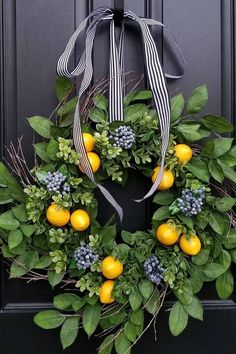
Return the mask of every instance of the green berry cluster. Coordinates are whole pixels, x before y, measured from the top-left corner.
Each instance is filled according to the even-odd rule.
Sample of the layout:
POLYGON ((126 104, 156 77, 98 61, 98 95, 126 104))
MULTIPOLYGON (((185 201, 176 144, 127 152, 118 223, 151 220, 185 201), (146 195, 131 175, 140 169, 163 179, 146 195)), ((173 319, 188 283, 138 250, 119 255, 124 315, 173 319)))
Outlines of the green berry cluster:
POLYGON ((183 253, 184 252, 180 252, 179 248, 176 244, 174 247, 167 250, 163 249, 158 250, 158 257, 162 265, 165 270, 163 276, 164 282, 168 284, 170 288, 176 290, 179 294, 183 293, 183 289, 185 285, 188 274, 188 263, 183 253))
POLYGON ((87 289, 89 297, 92 297, 94 294, 99 295, 99 291, 102 281, 102 277, 96 273, 89 273, 84 276, 83 276, 77 281, 76 286, 82 292, 86 291, 87 289))
POLYGON ((49 230, 49 242, 54 243, 56 243, 63 244, 69 237, 70 236, 68 230, 66 229, 60 229, 62 228, 54 229, 53 228, 49 230))
POLYGON ((68 208, 70 208, 71 207, 73 203, 72 201, 71 194, 67 194, 63 195, 58 193, 58 194, 52 196, 52 200, 61 207, 68 208))
POLYGON ((37 222, 42 214, 44 210, 45 206, 45 200, 48 196, 48 192, 44 188, 40 188, 34 185, 30 186, 27 186, 24 190, 27 196, 26 204, 26 208, 28 216, 28 219, 34 222, 37 222))
POLYGON ((57 157, 64 160, 66 162, 70 164, 73 164, 78 165, 80 161, 81 155, 79 154, 72 148, 73 144, 71 139, 67 139, 60 137, 58 138, 59 146, 59 152, 57 152, 57 157))
POLYGON ((105 130, 100 133, 96 131, 94 135, 96 143, 96 147, 100 150, 100 154, 108 159, 113 159, 120 155, 122 151, 122 149, 121 147, 112 145, 109 141, 108 132, 109 131, 105 130))
POLYGON ((66 270, 67 264, 67 254, 64 252, 60 250, 54 250, 56 251, 52 251, 48 254, 51 256, 52 260, 52 261, 55 265, 55 272, 58 273, 59 273, 66 270))

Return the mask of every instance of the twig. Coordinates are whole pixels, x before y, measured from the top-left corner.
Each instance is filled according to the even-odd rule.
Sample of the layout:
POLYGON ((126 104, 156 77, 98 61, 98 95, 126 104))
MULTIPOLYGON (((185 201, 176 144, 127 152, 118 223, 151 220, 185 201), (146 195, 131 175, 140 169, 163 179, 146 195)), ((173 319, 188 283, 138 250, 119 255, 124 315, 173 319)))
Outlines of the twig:
POLYGON ((168 287, 166 287, 162 294, 161 293, 160 300, 162 297, 162 299, 158 308, 158 309, 149 323, 138 337, 132 344, 124 353, 124 354, 128 352, 138 341, 151 325, 157 316, 164 302, 166 294, 168 287))

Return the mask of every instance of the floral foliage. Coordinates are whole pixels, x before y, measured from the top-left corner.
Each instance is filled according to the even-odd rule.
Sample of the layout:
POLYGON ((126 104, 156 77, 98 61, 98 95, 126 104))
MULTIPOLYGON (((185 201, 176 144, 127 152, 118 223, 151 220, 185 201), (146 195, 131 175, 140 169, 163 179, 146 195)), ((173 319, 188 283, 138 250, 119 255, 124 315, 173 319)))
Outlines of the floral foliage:
MULTIPOLYGON (((60 102, 54 114, 55 120, 37 116, 29 118, 29 123, 34 131, 44 138, 42 142, 36 143, 34 147, 38 162, 31 171, 24 171, 30 182, 27 186, 12 176, 5 165, 0 162, 0 203, 6 205, 6 211, 0 215, 0 235, 2 255, 8 260, 10 267, 10 278, 22 278, 30 281, 47 280, 53 287, 66 284, 69 289, 53 298, 54 309, 40 312, 34 318, 35 323, 46 329, 61 327, 60 336, 63 348, 70 346, 76 339, 81 326, 90 337, 99 327, 104 338, 99 350, 99 354, 110 354, 114 348, 118 354, 130 353, 131 349, 145 330, 144 313, 150 313, 153 324, 167 295, 172 290, 176 300, 169 313, 169 329, 174 336, 178 335, 185 329, 189 317, 203 320, 203 308, 198 295, 205 282, 215 282, 217 293, 222 300, 228 298, 233 291, 234 281, 230 266, 232 262, 236 262, 236 244, 235 217, 232 209, 236 201, 228 192, 227 185, 235 182, 236 150, 231 137, 221 137, 221 133, 230 133, 233 129, 232 125, 222 117, 209 115, 201 117, 200 113, 207 103, 208 93, 205 85, 195 88, 186 105, 182 93, 171 98, 171 133, 165 168, 169 174, 161 189, 157 190, 151 202, 154 209, 149 230, 132 232, 122 230, 121 234, 117 233, 113 217, 102 226, 97 219, 97 202, 94 192, 95 186, 79 168, 81 156, 74 149, 72 138, 72 119, 76 103, 76 98, 70 99, 71 85, 67 79, 59 78, 56 83, 56 91, 60 102), (168 188, 168 178, 173 178, 173 182, 168 188), (187 147, 187 156, 181 149, 187 147)), ((91 134, 95 146, 93 150, 99 157, 101 164, 95 175, 97 181, 112 180, 124 186, 129 176, 129 171, 134 169, 143 174, 150 184, 153 171, 160 163, 161 142, 157 116, 150 103, 151 91, 136 91, 129 94, 124 101, 125 122, 108 123, 108 102, 104 95, 95 93, 83 119, 82 131, 91 134)))

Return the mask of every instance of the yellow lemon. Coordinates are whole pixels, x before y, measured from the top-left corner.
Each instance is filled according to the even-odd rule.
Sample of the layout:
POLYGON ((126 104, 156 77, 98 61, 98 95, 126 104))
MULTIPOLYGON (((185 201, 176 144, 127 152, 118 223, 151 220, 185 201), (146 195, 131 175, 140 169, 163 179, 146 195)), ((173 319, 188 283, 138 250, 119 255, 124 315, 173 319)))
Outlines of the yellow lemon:
POLYGON ((91 134, 87 133, 83 133, 82 136, 83 136, 83 140, 86 151, 87 152, 92 152, 90 151, 94 150, 95 145, 95 141, 94 137, 91 134))
POLYGON ((110 279, 114 279, 118 277, 122 274, 123 270, 123 266, 121 262, 120 261, 115 259, 111 256, 107 256, 102 262, 102 273, 106 278, 110 279))
POLYGON ((177 231, 174 227, 173 225, 166 223, 162 223, 158 228, 156 232, 157 240, 158 238, 159 242, 165 245, 172 245, 176 243, 178 241, 179 235, 177 231))
POLYGON ((191 160, 192 156, 192 150, 188 145, 184 144, 178 144, 174 146, 175 155, 180 163, 186 163, 191 160))
POLYGON ((85 210, 79 209, 77 210, 76 210, 71 214, 70 221, 73 228, 77 231, 84 231, 89 227, 90 223, 90 218, 88 214, 85 210))
POLYGON ((200 252, 201 248, 201 242, 198 236, 197 236, 193 234, 189 237, 186 236, 186 234, 182 234, 180 238, 180 247, 183 252, 188 255, 192 256, 196 255, 200 252))
MULTIPOLYGON (((162 179, 158 187, 156 188, 159 190, 166 190, 172 187, 174 183, 174 176, 171 170, 165 169, 163 175, 162 179)), ((160 170, 160 166, 158 166, 152 171, 154 172, 152 176, 152 182, 154 183, 158 174, 160 170)))
POLYGON ((46 217, 49 223, 50 223, 55 226, 59 227, 64 226, 69 222, 70 218, 70 214, 69 210, 63 208, 58 206, 56 203, 52 203, 47 209, 46 213, 46 217))
MULTIPOLYGON (((88 152, 87 155, 89 161, 92 168, 93 173, 97 172, 100 167, 101 162, 100 158, 96 153, 92 152, 88 152)), ((79 168, 82 173, 84 173, 84 171, 80 165, 79 164, 79 168)))
POLYGON ((101 303, 105 304, 109 304, 114 302, 115 300, 112 296, 112 292, 114 287, 114 283, 116 283, 112 280, 108 280, 104 282, 100 288, 99 294, 100 300, 101 303))

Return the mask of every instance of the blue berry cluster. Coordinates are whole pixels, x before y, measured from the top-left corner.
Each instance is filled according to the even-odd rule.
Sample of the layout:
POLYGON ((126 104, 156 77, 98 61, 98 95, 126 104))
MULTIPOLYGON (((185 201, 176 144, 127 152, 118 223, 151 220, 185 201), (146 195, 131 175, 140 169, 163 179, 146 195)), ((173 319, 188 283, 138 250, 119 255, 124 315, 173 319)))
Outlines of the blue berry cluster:
POLYGON ((155 255, 151 255, 144 263, 144 267, 146 274, 147 278, 153 283, 157 285, 159 285, 162 279, 163 279, 163 275, 164 269, 162 268, 158 259, 155 255))
POLYGON ((198 214, 202 209, 203 201, 205 197, 205 189, 206 188, 202 187, 196 190, 192 190, 186 189, 182 191, 182 193, 181 197, 177 199, 179 209, 187 216, 192 216, 198 214))
POLYGON ((135 142, 135 135, 131 127, 123 125, 115 129, 115 133, 114 136, 111 136, 109 137, 114 139, 114 146, 117 146, 127 150, 131 148, 133 143, 135 142))
POLYGON ((99 257, 98 254, 95 254, 89 245, 82 241, 80 247, 75 250, 74 254, 74 258, 77 264, 78 269, 85 269, 89 267, 95 262, 97 261, 99 257))
POLYGON ((50 172, 47 173, 44 179, 44 181, 49 192, 63 191, 62 192, 62 194, 66 194, 66 193, 70 192, 70 186, 65 184, 66 177, 60 172, 58 171, 52 173, 50 172))

